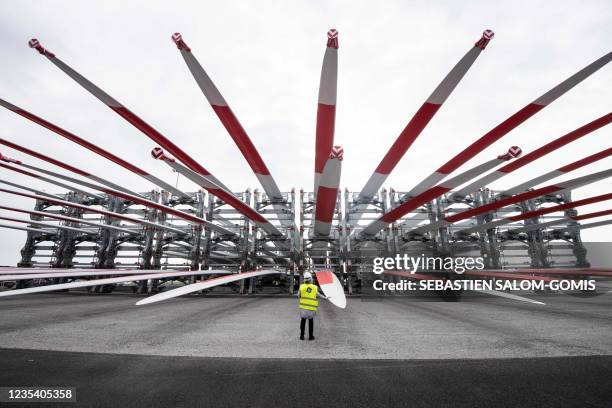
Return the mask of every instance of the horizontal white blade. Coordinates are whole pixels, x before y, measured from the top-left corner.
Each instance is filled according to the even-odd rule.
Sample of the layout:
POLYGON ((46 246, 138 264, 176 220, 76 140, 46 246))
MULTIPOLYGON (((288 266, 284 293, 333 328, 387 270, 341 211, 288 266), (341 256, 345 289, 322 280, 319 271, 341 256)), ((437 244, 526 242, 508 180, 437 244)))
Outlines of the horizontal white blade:
POLYGON ((104 285, 127 282, 138 281, 152 279, 158 279, 183 276, 206 275, 221 273, 225 273, 226 271, 221 272, 208 270, 210 271, 189 271, 166 273, 160 273, 140 275, 136 275, 125 277, 118 277, 66 283, 50 285, 21 289, 4 291, 0 292, 0 297, 4 297, 25 294, 37 293, 86 287, 104 285))
POLYGON ((210 279, 205 281, 199 282, 165 292, 160 293, 146 298, 137 302, 136 305, 143 305, 157 302, 173 298, 206 289, 244 279, 252 278, 260 276, 276 274, 280 274, 280 271, 272 270, 262 270, 250 272, 240 273, 222 277, 210 279))
POLYGON ((541 302, 535 300, 520 296, 504 292, 497 291, 493 290, 475 290, 475 291, 487 294, 506 298, 510 299, 515 300, 531 303, 542 305, 546 305, 545 303, 541 302))

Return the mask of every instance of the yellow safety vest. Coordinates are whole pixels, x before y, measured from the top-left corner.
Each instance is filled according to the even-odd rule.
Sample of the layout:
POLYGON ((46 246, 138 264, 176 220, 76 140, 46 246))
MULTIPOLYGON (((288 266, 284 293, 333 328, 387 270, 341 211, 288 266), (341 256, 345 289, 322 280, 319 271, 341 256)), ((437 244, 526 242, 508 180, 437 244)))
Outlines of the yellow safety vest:
POLYGON ((299 289, 300 297, 299 308, 307 310, 315 311, 317 310, 318 302, 317 298, 318 288, 315 284, 301 284, 299 289))

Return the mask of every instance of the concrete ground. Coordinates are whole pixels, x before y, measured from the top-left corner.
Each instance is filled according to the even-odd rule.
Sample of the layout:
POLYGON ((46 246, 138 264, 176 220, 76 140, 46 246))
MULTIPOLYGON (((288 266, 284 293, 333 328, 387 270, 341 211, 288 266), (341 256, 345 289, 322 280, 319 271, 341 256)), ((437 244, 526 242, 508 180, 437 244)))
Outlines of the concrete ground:
POLYGON ((540 295, 533 297, 548 304, 544 306, 479 295, 464 298, 461 302, 441 302, 434 298, 394 298, 372 299, 350 298, 347 309, 342 311, 323 301, 316 324, 316 341, 299 341, 296 298, 256 296, 243 297, 229 296, 189 297, 137 308, 134 304, 141 296, 122 293, 95 296, 82 293, 60 293, 0 299, 0 386, 76 386, 78 404, 5 404, 0 406, 157 407, 381 407, 385 406, 442 407, 609 407, 612 400, 612 295, 585 297, 562 295, 540 295))
MULTIPOLYGON (((580 407, 609 407, 612 400, 612 357, 562 357, 527 359, 447 360, 318 360, 169 357, 0 349, 0 385, 76 386, 76 404, 35 403, 28 406, 43 407, 129 408, 134 407, 161 408, 285 407, 300 408, 333 407, 339 408, 418 407, 537 407, 541 408, 580 407)), ((24 408, 28 404, 0 404, 4 407, 24 408)))
POLYGON ((605 355, 612 355, 612 294, 590 297, 549 294, 534 297, 548 304, 544 306, 479 295, 465 298, 460 302, 446 302, 400 297, 369 300, 350 298, 346 310, 339 309, 324 301, 315 322, 316 342, 298 341, 298 324, 297 299, 288 297, 234 296, 185 297, 147 306, 134 306, 139 296, 130 294, 90 295, 83 293, 58 293, 0 299, 0 347, 68 351, 178 356, 264 358, 348 359, 467 359, 605 355))

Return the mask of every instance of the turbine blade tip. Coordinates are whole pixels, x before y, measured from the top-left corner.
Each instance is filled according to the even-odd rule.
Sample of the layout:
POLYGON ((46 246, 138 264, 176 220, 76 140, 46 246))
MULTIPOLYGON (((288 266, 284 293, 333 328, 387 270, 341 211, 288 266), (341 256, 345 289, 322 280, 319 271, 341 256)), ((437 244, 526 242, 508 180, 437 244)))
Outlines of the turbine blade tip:
POLYGON ((174 42, 179 50, 184 50, 190 52, 191 50, 184 41, 181 34, 177 32, 173 33, 171 37, 173 42, 174 42))
POLYGON ((475 43, 475 47, 479 48, 482 50, 484 50, 490 41, 494 36, 494 32, 490 29, 486 29, 482 34, 481 38, 475 43))
POLYGON ((28 41, 28 43, 29 47, 34 49, 38 51, 40 54, 49 56, 54 57, 54 54, 45 49, 40 43, 38 39, 34 38, 28 41))
POLYGON ((3 161, 9 163, 22 164, 22 162, 16 159, 15 159, 5 156, 1 153, 0 154, 0 161, 3 161))
POLYGON ((343 155, 344 151, 342 147, 340 146, 333 146, 329 156, 330 159, 337 159, 341 161, 343 160, 343 155))
POLYGON ((175 160, 167 156, 164 152, 160 147, 156 147, 151 151, 151 155, 154 159, 168 161, 174 162, 175 160))
POLYGON ((338 49, 339 47, 338 36, 338 32, 335 28, 331 28, 327 33, 328 40, 327 41, 327 47, 332 48, 338 49))
POLYGON ((506 161, 519 157, 522 153, 522 149, 518 146, 511 146, 505 154, 498 156, 498 159, 506 161))

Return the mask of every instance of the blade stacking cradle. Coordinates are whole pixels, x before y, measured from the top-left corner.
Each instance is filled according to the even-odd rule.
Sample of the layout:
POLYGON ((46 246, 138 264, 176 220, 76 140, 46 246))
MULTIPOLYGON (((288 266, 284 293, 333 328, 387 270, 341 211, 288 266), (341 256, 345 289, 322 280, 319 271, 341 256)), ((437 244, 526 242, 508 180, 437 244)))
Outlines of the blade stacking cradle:
MULTIPOLYGON (((93 152, 138 175, 161 188, 179 197, 190 198, 185 194, 171 185, 128 162, 90 142, 50 122, 8 102, 0 99, 0 105, 17 114, 52 131, 53 132, 93 152)), ((110 185, 109 182, 104 182, 100 179, 93 178, 91 175, 82 174, 83 176, 88 177, 108 186, 132 194, 132 193, 116 186, 110 185)), ((65 168, 62 164, 52 163, 65 168)), ((20 150, 25 153, 25 150, 20 150)))
POLYGON ((360 233, 360 237, 372 236, 415 209, 428 202, 459 186, 444 182, 434 185, 447 176, 479 153, 554 101, 612 60, 612 51, 595 61, 521 109, 459 153, 420 183, 402 198, 403 203, 392 209, 365 227, 360 233))
POLYGON ((487 45, 494 35, 493 31, 485 30, 481 38, 475 44, 452 69, 415 114, 391 147, 361 191, 358 198, 358 202, 367 202, 371 200, 381 187, 389 175, 413 143, 447 99, 487 45))
MULTIPOLYGON (((182 38, 181 33, 175 33, 171 37, 180 52, 188 68, 205 97, 235 143, 258 179, 270 201, 278 203, 282 203, 284 199, 280 190, 257 149, 220 92, 182 38)), ((278 213, 280 222, 285 226, 294 226, 294 222, 282 216, 284 207, 278 204, 273 206, 278 213)), ((219 185, 217 181, 211 180, 219 185)), ((171 149, 166 149, 171 153, 171 149)))
POLYGON ((314 231, 316 236, 328 236, 331 231, 333 217, 336 206, 341 175, 341 165, 343 158, 343 149, 339 146, 334 146, 331 150, 331 152, 325 165, 320 180, 316 196, 315 217, 314 231))
POLYGON ((338 56, 339 40, 339 32, 335 29, 330 29, 327 34, 327 45, 323 60, 319 88, 316 126, 315 149, 315 175, 313 192, 316 194, 319 186, 319 182, 329 157, 329 153, 332 149, 334 142, 335 121, 337 97, 338 56))

